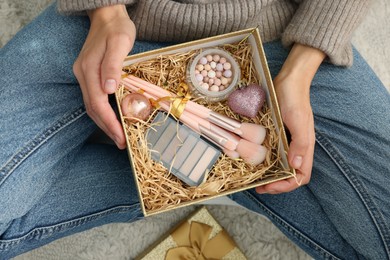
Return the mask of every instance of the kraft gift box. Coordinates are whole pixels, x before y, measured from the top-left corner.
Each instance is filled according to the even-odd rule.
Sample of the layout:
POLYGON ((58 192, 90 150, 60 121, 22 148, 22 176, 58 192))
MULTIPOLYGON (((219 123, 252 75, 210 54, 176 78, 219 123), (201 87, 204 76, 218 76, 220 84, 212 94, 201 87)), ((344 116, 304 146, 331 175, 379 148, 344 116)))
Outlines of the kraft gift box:
POLYGON ((235 242, 213 217, 209 212, 206 207, 201 207, 173 229, 164 237, 159 241, 146 250, 146 251, 136 258, 138 260, 161 260, 192 259, 210 259, 233 260, 243 260, 247 259, 241 250, 237 246, 235 242))
MULTIPOLYGON (((129 56, 125 60, 123 66, 124 73, 130 74, 137 71, 137 66, 151 60, 159 66, 159 58, 215 47, 222 48, 235 48, 244 42, 250 51, 250 56, 252 60, 249 76, 256 78, 266 93, 266 109, 257 120, 251 121, 256 123, 262 120, 267 116, 267 122, 271 122, 271 126, 266 130, 272 133, 272 138, 265 139, 267 143, 272 145, 264 163, 257 167, 242 167, 234 163, 228 170, 220 168, 218 162, 205 176, 204 183, 198 187, 190 187, 184 183, 177 186, 176 177, 160 171, 163 167, 161 163, 157 162, 149 167, 143 168, 138 165, 151 159, 136 154, 140 147, 148 148, 148 145, 144 135, 136 131, 150 124, 155 113, 151 117, 146 123, 129 123, 120 111, 120 117, 127 141, 127 149, 130 161, 129 170, 133 172, 143 212, 145 216, 156 214, 177 208, 203 202, 207 200, 252 188, 295 176, 295 170, 290 167, 287 160, 288 143, 271 77, 269 71, 258 29, 247 29, 239 31, 184 43, 129 56), (230 173, 239 176, 239 180, 230 181, 230 173), (262 171, 260 176, 253 179, 253 174, 262 171), (161 177, 156 184, 152 182, 161 177), (213 178, 219 180, 213 182, 213 178), (162 172, 156 175, 158 171, 162 172)), ((127 90, 122 85, 116 92, 116 98, 119 108, 124 94, 127 90)), ((139 75, 149 81, 148 69, 144 69, 139 75)), ((164 80, 157 82, 164 88, 164 80)), ((222 160, 230 160, 225 156, 221 155, 222 160)), ((170 75, 168 70, 164 75, 170 75)), ((163 66, 158 70, 166 68, 163 66)), ((222 106, 227 104, 222 102, 222 106)))

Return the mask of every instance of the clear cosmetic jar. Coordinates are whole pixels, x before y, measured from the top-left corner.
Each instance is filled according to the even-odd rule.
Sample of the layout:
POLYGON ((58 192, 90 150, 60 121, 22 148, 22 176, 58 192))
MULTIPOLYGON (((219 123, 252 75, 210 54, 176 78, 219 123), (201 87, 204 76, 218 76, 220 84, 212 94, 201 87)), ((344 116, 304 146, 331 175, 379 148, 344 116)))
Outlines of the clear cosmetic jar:
POLYGON ((203 50, 190 61, 187 67, 186 75, 188 84, 191 91, 192 96, 205 98, 204 99, 209 102, 216 102, 226 100, 230 93, 234 91, 240 79, 241 74, 239 65, 229 52, 218 48, 209 48, 203 50), (209 60, 211 56, 213 60, 209 60), (213 78, 213 82, 209 80, 213 78), (215 91, 218 87, 219 91, 215 91))

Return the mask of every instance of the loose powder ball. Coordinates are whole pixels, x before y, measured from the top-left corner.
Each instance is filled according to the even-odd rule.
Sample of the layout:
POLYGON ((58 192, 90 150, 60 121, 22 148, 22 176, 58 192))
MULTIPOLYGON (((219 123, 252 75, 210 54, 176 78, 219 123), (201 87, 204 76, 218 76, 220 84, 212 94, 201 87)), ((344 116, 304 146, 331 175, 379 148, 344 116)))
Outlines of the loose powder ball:
POLYGON ((218 54, 212 55, 209 54, 199 59, 198 63, 195 67, 195 77, 199 86, 206 90, 214 92, 222 91, 227 88, 232 81, 233 74, 231 70, 232 64, 228 62, 226 58, 219 55, 218 54), (214 80, 210 82, 211 78, 214 80))
POLYGON ((148 99, 143 95, 139 93, 131 93, 127 95, 122 99, 121 105, 122 115, 123 113, 124 117, 127 117, 130 122, 134 122, 138 121, 135 119, 145 120, 150 116, 152 109, 152 107, 148 99))

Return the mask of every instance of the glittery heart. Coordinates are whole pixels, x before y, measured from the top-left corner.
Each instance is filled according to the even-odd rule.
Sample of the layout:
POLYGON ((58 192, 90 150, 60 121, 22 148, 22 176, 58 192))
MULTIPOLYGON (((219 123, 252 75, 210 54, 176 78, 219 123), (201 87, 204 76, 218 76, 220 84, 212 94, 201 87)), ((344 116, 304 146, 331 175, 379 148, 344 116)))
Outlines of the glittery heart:
POLYGON ((265 93, 262 87, 256 84, 251 84, 243 88, 238 89, 231 93, 228 98, 227 103, 231 110, 236 113, 247 117, 254 118, 263 105, 265 101, 265 93))

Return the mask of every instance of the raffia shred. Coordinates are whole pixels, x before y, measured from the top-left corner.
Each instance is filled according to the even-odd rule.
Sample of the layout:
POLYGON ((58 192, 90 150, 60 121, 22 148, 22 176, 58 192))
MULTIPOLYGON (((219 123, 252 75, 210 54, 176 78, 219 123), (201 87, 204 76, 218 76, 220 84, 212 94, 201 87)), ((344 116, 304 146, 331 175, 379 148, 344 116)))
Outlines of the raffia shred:
MULTIPOLYGON (((178 179, 159 163, 152 160, 145 136, 147 129, 153 129, 152 121, 157 112, 154 112, 147 121, 140 121, 136 123, 131 123, 125 118, 124 128, 126 132, 141 193, 146 210, 152 212, 163 210, 185 202, 195 201, 200 198, 215 195, 227 191, 244 188, 244 187, 269 178, 278 178, 292 174, 284 170, 280 163, 279 151, 284 150, 279 147, 279 140, 269 107, 265 105, 254 120, 234 114, 224 102, 209 104, 201 99, 192 99, 195 101, 215 111, 229 116, 243 122, 251 122, 263 125, 268 131, 263 145, 268 148, 268 153, 264 162, 256 167, 247 164, 240 159, 233 160, 223 154, 209 173, 205 182, 197 187, 191 187, 185 184, 178 179)), ((123 69, 125 73, 134 75, 173 92, 181 82, 185 82, 187 65, 200 50, 193 50, 187 52, 168 55, 162 55, 154 59, 133 64, 123 69)), ((244 86, 250 83, 260 83, 256 76, 251 55, 251 45, 245 41, 234 44, 219 46, 233 55, 241 67, 241 77, 240 86, 244 86)), ((118 91, 120 100, 130 92, 122 86, 118 91)))

